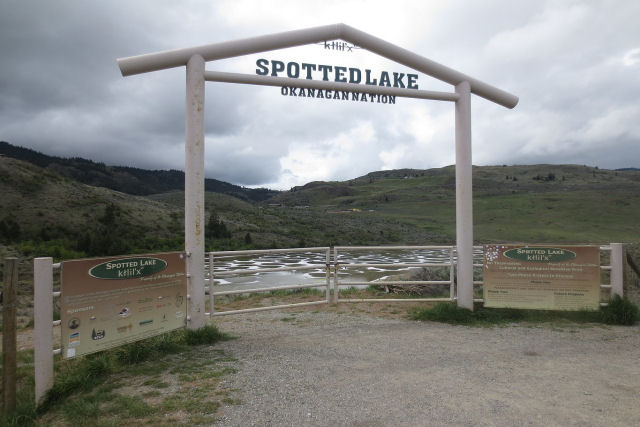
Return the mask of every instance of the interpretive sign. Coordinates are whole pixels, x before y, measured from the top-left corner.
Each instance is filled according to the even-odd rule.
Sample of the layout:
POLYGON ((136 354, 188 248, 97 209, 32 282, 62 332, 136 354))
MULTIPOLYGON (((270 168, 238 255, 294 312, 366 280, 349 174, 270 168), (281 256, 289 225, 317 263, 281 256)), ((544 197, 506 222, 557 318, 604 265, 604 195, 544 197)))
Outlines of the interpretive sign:
POLYGON ((600 295, 600 263, 598 246, 511 245, 485 245, 484 250, 484 281, 483 290, 485 307, 557 310, 599 309, 600 295))
POLYGON ((62 265, 62 291, 61 320, 63 357, 69 358, 99 351, 156 335, 185 326, 187 289, 184 252, 167 253, 65 261, 62 265))

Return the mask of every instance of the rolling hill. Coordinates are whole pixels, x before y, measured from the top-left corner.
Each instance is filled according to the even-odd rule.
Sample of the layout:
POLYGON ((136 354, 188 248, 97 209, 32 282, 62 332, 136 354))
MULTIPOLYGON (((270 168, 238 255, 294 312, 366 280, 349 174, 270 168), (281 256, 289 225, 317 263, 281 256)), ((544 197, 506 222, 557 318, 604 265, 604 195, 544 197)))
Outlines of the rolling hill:
MULTIPOLYGON (((78 157, 64 158, 46 155, 33 150, 12 145, 6 142, 0 141, 0 155, 22 160, 69 178, 92 186, 103 187, 133 195, 146 195, 179 190, 184 190, 184 172, 176 170, 148 170, 130 167, 116 166, 107 166, 103 163, 98 163, 78 157)), ((244 200, 255 202, 264 200, 278 193, 277 191, 261 188, 255 189, 247 188, 210 178, 205 178, 205 190, 229 195, 244 200)))
MULTIPOLYGON (((343 182, 314 182, 283 192, 271 192, 269 198, 249 197, 242 187, 233 186, 237 191, 206 193, 206 249, 222 249, 341 245, 434 244, 455 242, 455 168, 449 167, 428 170, 406 169, 374 172, 343 182), (224 224, 224 233, 212 234, 210 224, 224 224)), ((66 159, 67 163, 47 163, 50 159, 28 162, 3 155, 0 160, 0 244, 29 256, 50 255, 60 258, 80 256, 181 249, 183 244, 183 216, 184 194, 181 188, 155 192, 166 188, 155 184, 165 179, 152 178, 144 195, 134 195, 107 187, 86 184, 94 179, 116 179, 122 168, 100 165, 84 159, 66 159)), ((614 171, 576 165, 530 165, 526 166, 486 166, 473 168, 474 190, 474 234, 476 242, 538 242, 577 243, 640 242, 640 170, 614 171)), ((145 172, 136 172, 136 179, 144 183, 145 172)), ((158 171, 147 171, 151 177, 158 171)))
MULTIPOLYGON (((632 170, 616 171, 576 165, 526 165, 522 166, 486 166, 473 168, 474 213, 475 239, 480 242, 514 241, 533 242, 577 242, 640 241, 640 172, 632 170)), ((364 217, 373 216, 401 222, 452 240, 455 235, 455 167, 425 170, 407 169, 375 172, 344 182, 314 182, 282 193, 270 199, 269 203, 278 203, 284 206, 308 206, 313 210, 324 210, 328 212, 353 212, 364 217)))

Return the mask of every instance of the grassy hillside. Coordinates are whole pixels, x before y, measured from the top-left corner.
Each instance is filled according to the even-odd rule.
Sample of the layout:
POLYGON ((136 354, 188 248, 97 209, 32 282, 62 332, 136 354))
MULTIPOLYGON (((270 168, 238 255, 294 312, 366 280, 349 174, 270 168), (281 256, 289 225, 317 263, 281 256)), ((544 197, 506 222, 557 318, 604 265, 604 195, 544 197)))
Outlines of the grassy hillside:
MULTIPOLYGON (((354 212, 327 212, 324 208, 310 209, 297 206, 274 206, 270 203, 252 204, 223 194, 206 192, 205 197, 205 210, 208 218, 215 213, 231 232, 231 237, 226 239, 207 238, 207 249, 232 249, 246 246, 245 237, 249 234, 251 242, 250 246, 259 248, 342 245, 361 245, 392 244, 400 241, 415 245, 427 241, 437 241, 447 238, 424 230, 419 227, 391 218, 374 215, 364 215, 354 212)), ((181 210, 184 203, 184 195, 181 191, 150 196, 154 200, 173 205, 181 210)))
MULTIPOLYGON (((262 203, 252 203, 224 194, 207 192, 205 196, 206 223, 205 232, 206 250, 340 245, 455 244, 455 170, 451 167, 431 170, 405 170, 376 172, 345 182, 316 182, 284 192, 262 203)), ((83 184, 41 167, 0 155, 0 260, 9 255, 21 258, 19 293, 31 296, 31 258, 50 255, 57 260, 83 257, 183 249, 184 192, 176 191, 142 197, 83 184)), ((622 242, 640 242, 640 171, 610 171, 578 166, 537 165, 474 168, 474 234, 476 243, 501 242, 593 243, 622 242)), ((640 266, 640 250, 637 244, 627 246, 630 255, 640 266)), ((636 274, 629 271, 628 276, 636 285, 628 287, 631 294, 638 291, 636 274)))
POLYGON ((3 243, 19 248, 25 254, 50 254, 51 249, 57 257, 78 254, 120 253, 124 251, 163 246, 159 243, 172 241, 182 228, 182 214, 172 206, 143 197, 133 196, 104 188, 90 186, 71 180, 53 172, 22 161, 2 156, 0 161, 0 237, 3 243))
MULTIPOLYGON (((225 194, 206 192, 206 245, 208 249, 228 249, 335 245, 422 244, 455 242, 455 171, 453 166, 429 170, 401 170, 376 172, 344 182, 315 182, 281 193, 261 203, 253 203, 225 194)), ((180 249, 183 244, 183 214, 184 192, 175 191, 141 197, 83 184, 45 168, 0 155, 0 243, 28 256, 47 255, 63 258, 147 251, 180 249)), ((474 167, 474 230, 476 242, 624 242, 640 241, 639 215, 640 207, 640 171, 613 171, 574 165, 474 167)))
MULTIPOLYGON (((475 240, 479 242, 508 241, 553 242, 599 242, 620 241, 627 242, 640 240, 640 171, 614 171, 575 165, 536 165, 532 166, 500 166, 474 167, 473 174, 475 240)), ((386 171, 377 172, 346 182, 316 182, 295 188, 270 200, 289 207, 307 205, 312 210, 325 212, 329 214, 350 210, 363 218, 372 217, 400 222, 452 242, 455 237, 455 170, 452 166, 439 169, 386 171)))
MULTIPOLYGON (((78 157, 70 158, 64 158, 46 155, 33 150, 12 145, 0 140, 0 155, 28 162, 32 164, 85 184, 98 187, 103 187, 133 195, 146 195, 184 189, 184 172, 177 170, 148 170, 131 167, 111 166, 78 157)), ((276 194, 277 191, 261 188, 255 189, 243 187, 214 179, 205 178, 205 187, 207 191, 223 193, 245 200, 255 202, 264 200, 276 194)))
MULTIPOLYGON (((57 259, 163 250, 180 250, 183 246, 184 192, 175 191, 143 197, 130 195, 104 188, 85 185, 47 169, 0 155, 0 192, 4 195, 0 200, 0 243, 29 257, 52 256, 57 259)), ((227 230, 227 235, 212 236, 210 227, 205 228, 207 249, 226 249, 307 246, 339 244, 390 244, 401 240, 414 244, 440 237, 394 219, 372 216, 366 218, 350 213, 328 214, 321 210, 271 207, 267 204, 253 204, 225 194, 207 192, 205 205, 207 221, 215 215, 227 230)))

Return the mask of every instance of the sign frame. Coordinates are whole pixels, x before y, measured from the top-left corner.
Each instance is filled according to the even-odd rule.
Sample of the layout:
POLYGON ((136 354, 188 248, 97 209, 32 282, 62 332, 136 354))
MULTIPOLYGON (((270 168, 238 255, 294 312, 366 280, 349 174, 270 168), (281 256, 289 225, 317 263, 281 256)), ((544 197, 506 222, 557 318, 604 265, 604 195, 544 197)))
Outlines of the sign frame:
POLYGON ((186 257, 184 252, 168 252, 164 253, 116 256, 62 261, 61 266, 61 330, 62 354, 65 359, 93 353, 137 341, 185 327, 187 316, 187 288, 186 257))
POLYGON ((600 307, 601 291, 600 247, 595 245, 533 244, 495 244, 484 246, 483 278, 483 292, 484 306, 491 308, 506 308, 575 311, 584 309, 597 311, 600 307))

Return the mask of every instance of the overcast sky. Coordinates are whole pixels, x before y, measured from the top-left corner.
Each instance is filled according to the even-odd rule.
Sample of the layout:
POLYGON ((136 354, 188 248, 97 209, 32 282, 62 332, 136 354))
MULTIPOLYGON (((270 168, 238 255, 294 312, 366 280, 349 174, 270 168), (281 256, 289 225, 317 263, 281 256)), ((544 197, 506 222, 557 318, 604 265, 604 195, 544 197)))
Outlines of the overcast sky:
MULTIPOLYGON (((184 67, 129 77, 121 77, 116 58, 342 22, 519 96, 519 103, 512 111, 477 96, 472 97, 473 163, 477 165, 556 163, 586 164, 606 168, 640 167, 640 0, 588 1, 439 0, 379 1, 227 0, 66 1, 0 0, 0 139, 52 155, 84 157, 109 164, 158 169, 184 169, 184 134, 185 80, 184 67)), ((242 185, 285 189, 315 180, 347 180, 380 169, 440 167, 454 163, 454 107, 453 103, 398 98, 395 106, 281 96, 280 88, 207 83, 205 112, 206 176, 242 185)), ((257 58, 345 66, 404 73, 413 71, 362 50, 335 52, 313 45, 206 64, 208 69, 255 74, 257 58)), ((419 89, 453 91, 451 86, 421 74, 418 79, 419 89)))

